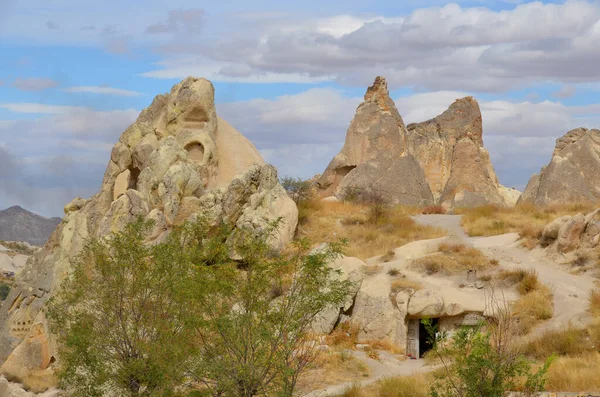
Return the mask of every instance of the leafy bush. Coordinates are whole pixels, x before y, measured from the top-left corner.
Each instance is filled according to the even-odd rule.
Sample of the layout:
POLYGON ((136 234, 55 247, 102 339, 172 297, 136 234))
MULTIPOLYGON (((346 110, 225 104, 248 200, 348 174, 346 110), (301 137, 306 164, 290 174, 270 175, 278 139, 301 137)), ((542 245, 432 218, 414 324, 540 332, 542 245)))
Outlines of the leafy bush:
POLYGON ((4 283, 0 283, 0 301, 4 301, 7 297, 10 292, 11 288, 10 285, 4 283))
POLYGON ((297 204, 304 201, 310 201, 313 197, 313 188, 312 184, 309 180, 305 180, 300 178, 295 178, 287 176, 280 179, 280 183, 286 191, 292 200, 297 204))
POLYGON ((174 229, 164 242, 154 245, 144 244, 153 223, 139 220, 107 238, 89 241, 70 275, 50 302, 48 314, 51 326, 60 341, 61 387, 74 396, 102 396, 106 394, 124 396, 175 396, 188 391, 182 385, 203 384, 203 393, 214 396, 292 395, 298 376, 316 356, 317 350, 310 342, 309 326, 319 312, 345 301, 351 283, 338 281, 338 273, 326 265, 341 253, 342 243, 331 244, 325 249, 310 254, 308 242, 300 242, 283 254, 274 254, 266 242, 276 226, 259 234, 249 230, 232 231, 229 227, 211 227, 201 220, 174 229), (232 251, 241 260, 231 260, 232 251))
POLYGON ((553 358, 547 359, 544 365, 536 372, 532 372, 530 363, 524 356, 518 353, 511 343, 514 339, 513 322, 506 307, 499 307, 497 317, 494 323, 482 323, 472 327, 461 327, 450 340, 445 332, 438 332, 437 327, 432 326, 430 321, 426 321, 426 327, 433 345, 432 352, 441 360, 442 370, 437 373, 430 387, 430 393, 432 397, 504 397, 507 391, 513 390, 524 379, 526 391, 532 393, 543 390, 546 379, 546 375, 553 358))

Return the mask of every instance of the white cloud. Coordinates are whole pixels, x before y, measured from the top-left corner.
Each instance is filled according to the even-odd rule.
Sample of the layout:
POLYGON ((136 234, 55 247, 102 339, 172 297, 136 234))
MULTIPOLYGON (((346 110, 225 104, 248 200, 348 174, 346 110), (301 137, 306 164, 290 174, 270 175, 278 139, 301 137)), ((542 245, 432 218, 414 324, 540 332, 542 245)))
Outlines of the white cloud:
POLYGON ((52 114, 65 113, 74 111, 84 108, 72 106, 51 105, 36 103, 0 103, 0 107, 11 111, 17 113, 44 114, 52 114))
POLYGON ((41 91, 56 87, 60 84, 52 79, 44 78, 18 78, 13 82, 12 86, 20 90, 25 91, 41 91))
POLYGON ((299 76, 308 76, 310 81, 325 79, 348 85, 366 85, 377 75, 385 75, 392 84, 431 90, 503 91, 545 81, 571 83, 600 81, 600 70, 596 66, 600 60, 597 44, 600 39, 600 3, 581 0, 568 0, 561 4, 534 2, 518 5, 514 9, 498 11, 483 7, 465 8, 456 4, 417 9, 408 15, 388 18, 382 16, 364 17, 341 15, 324 18, 293 18, 287 15, 269 20, 258 18, 255 25, 242 24, 244 31, 236 31, 234 26, 215 41, 202 41, 193 46, 184 36, 160 48, 165 58, 160 64, 161 68, 144 74, 148 77, 165 78, 182 77, 190 73, 206 71, 205 62, 214 62, 218 69, 204 74, 218 81, 278 82, 282 81, 297 82, 299 76))
POLYGON ((134 91, 128 90, 105 86, 77 86, 63 89, 63 91, 73 93, 86 93, 108 95, 120 96, 131 97, 143 95, 142 93, 134 91))

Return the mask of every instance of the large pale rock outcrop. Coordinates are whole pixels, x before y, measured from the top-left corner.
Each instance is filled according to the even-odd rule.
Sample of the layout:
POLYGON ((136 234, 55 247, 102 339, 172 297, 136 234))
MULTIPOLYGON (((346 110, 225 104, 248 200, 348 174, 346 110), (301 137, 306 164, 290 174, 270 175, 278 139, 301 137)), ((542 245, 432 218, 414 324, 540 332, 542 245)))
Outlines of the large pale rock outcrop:
POLYGON ((489 204, 508 206, 515 204, 519 194, 516 190, 502 187, 499 183, 491 163, 489 154, 483 145, 482 117, 477 101, 470 96, 457 100, 442 114, 428 121, 407 125, 408 137, 413 154, 421 164, 435 200, 446 207, 472 207, 489 204))
POLYGON ((585 215, 580 213, 573 216, 566 215, 558 218, 549 223, 544 229, 542 235, 542 244, 548 247, 549 252, 557 252, 563 254, 570 252, 583 251, 588 251, 591 255, 600 242, 600 209, 585 215))
POLYGON ((578 128, 570 131, 556 141, 556 145, 550 163, 542 168, 540 173, 532 176, 523 194, 522 201, 532 203, 538 206, 574 202, 595 202, 600 200, 600 130, 595 129, 578 128))
POLYGON ((65 207, 65 217, 44 247, 33 256, 22 269, 17 284, 0 310, 0 373, 6 374, 8 379, 35 386, 36 391, 54 385, 53 368, 56 358, 56 350, 41 309, 70 269, 72 262, 81 251, 89 237, 100 237, 119 229, 139 216, 156 221, 151 239, 160 239, 175 225, 200 214, 215 223, 224 222, 237 227, 250 227, 259 230, 276 219, 282 218, 281 228, 271 241, 274 248, 281 248, 292 238, 297 222, 297 208, 278 182, 276 168, 265 164, 258 152, 248 140, 215 114, 214 87, 208 80, 189 77, 173 87, 170 93, 156 96, 152 103, 122 135, 114 148, 99 192, 89 200, 78 198, 65 207))
POLYGON ((316 182, 322 197, 335 196, 342 198, 350 191, 373 192, 384 197, 388 202, 412 205, 428 205, 434 201, 422 169, 410 152, 405 125, 389 94, 386 81, 381 77, 377 77, 373 85, 368 88, 363 101, 359 106, 347 132, 345 144, 340 153, 334 157, 323 174, 316 182))

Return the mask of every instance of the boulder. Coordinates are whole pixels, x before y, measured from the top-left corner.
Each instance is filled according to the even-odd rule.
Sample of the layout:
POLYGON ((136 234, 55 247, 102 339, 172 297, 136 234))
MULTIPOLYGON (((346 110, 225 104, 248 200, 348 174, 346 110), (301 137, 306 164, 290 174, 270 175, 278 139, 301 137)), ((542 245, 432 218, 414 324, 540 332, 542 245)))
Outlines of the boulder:
POLYGON ((339 307, 332 307, 318 314, 312 324, 312 330, 318 333, 328 334, 332 332, 335 326, 339 321, 342 314, 350 310, 354 304, 355 297, 359 290, 364 277, 362 269, 366 264, 358 258, 344 256, 339 258, 330 265, 331 269, 340 270, 339 281, 349 280, 354 283, 354 288, 350 292, 348 297, 344 304, 339 307))
POLYGON ((321 197, 335 196, 342 199, 352 192, 369 196, 381 196, 391 203, 413 205, 428 205, 433 203, 433 198, 422 169, 410 151, 408 144, 406 127, 393 101, 390 97, 385 79, 377 76, 373 85, 368 88, 363 101, 359 106, 347 132, 344 146, 339 154, 335 156, 326 169, 316 182, 321 197))
POLYGON ((383 340, 387 339, 393 341, 398 333, 397 328, 399 321, 405 321, 394 304, 390 296, 390 276, 384 273, 381 273, 364 279, 362 283, 361 288, 357 295, 352 313, 352 323, 359 327, 359 331, 358 338, 359 342, 374 340, 383 340))
POLYGON ((542 168, 541 173, 532 176, 523 194, 522 202, 530 202, 539 206, 575 202, 597 202, 600 198, 600 130, 595 129, 578 128, 570 131, 556 141, 556 145, 550 163, 542 168))
POLYGON ((425 122, 409 124, 407 130, 412 152, 422 167, 436 202, 448 208, 455 207, 473 207, 488 204, 510 206, 516 203, 514 196, 521 195, 518 191, 501 186, 492 167, 489 155, 483 144, 482 116, 477 102, 472 96, 456 100, 443 114, 425 122))
POLYGON ((557 240, 557 248, 559 251, 564 253, 572 250, 576 248, 580 245, 582 235, 585 230, 587 225, 585 216, 582 214, 577 214, 563 224, 559 229, 557 240))
POLYGON ((547 241, 552 241, 558 238, 560 228, 573 217, 569 216, 570 215, 565 215, 555 219, 544 227, 542 234, 543 239, 547 241))
POLYGON ((409 301, 408 310, 408 314, 412 316, 429 317, 436 317, 443 314, 444 306, 444 300, 442 296, 438 291, 428 290, 419 290, 414 293, 409 301))
POLYGON ((195 216, 202 216, 214 223, 226 223, 233 227, 248 227, 260 231, 279 218, 279 228, 270 242, 274 249, 280 249, 292 239, 297 223, 297 208, 279 183, 276 169, 264 162, 255 147, 230 125, 216 115, 213 86, 208 80, 189 77, 174 86, 168 94, 156 96, 148 108, 143 110, 135 123, 127 128, 113 148, 99 192, 88 200, 77 198, 65 207, 65 217, 43 248, 34 254, 21 271, 21 276, 0 310, 0 365, 11 380, 26 382, 42 377, 40 390, 51 385, 52 377, 47 377, 48 357, 57 357, 54 345, 44 342, 51 339, 44 317, 32 324, 69 270, 72 262, 78 255, 89 237, 99 238, 122 228, 137 217, 155 220, 149 243, 161 241, 173 227, 195 216))

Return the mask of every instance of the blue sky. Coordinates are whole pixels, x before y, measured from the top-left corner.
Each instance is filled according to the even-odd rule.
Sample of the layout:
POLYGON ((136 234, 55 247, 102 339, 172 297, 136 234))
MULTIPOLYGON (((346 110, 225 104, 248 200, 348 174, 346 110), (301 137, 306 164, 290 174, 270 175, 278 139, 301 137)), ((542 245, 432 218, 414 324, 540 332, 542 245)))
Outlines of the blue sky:
POLYGON ((0 208, 18 204, 47 216, 61 216, 63 206, 75 196, 87 197, 97 192, 113 143, 155 95, 169 91, 172 85, 188 75, 209 78, 216 87, 217 111, 255 144, 267 161, 279 167, 280 174, 309 177, 322 171, 344 143, 345 132, 365 90, 377 75, 386 76, 392 96, 406 123, 426 120, 442 112, 457 98, 471 94, 479 101, 484 121, 484 140, 502 184, 523 189, 532 173, 548 162, 556 139, 574 127, 600 128, 600 1, 585 0, 534 2, 514 0, 481 0, 448 2, 432 0, 380 1, 349 0, 286 2, 267 0, 218 2, 210 1, 123 1, 85 2, 69 0, 33 1, 0 0, 0 199, 0 208))

